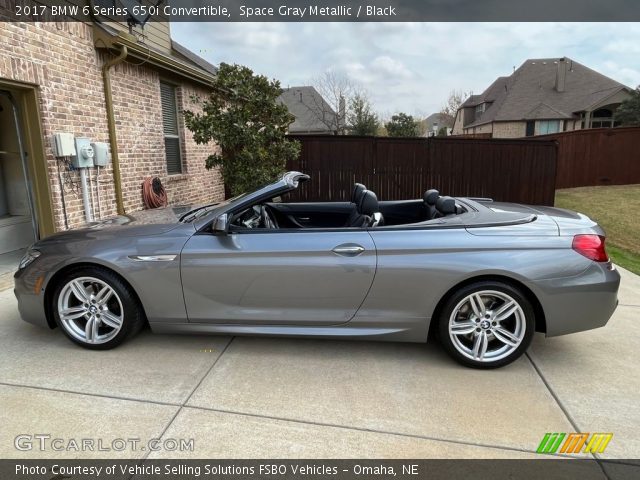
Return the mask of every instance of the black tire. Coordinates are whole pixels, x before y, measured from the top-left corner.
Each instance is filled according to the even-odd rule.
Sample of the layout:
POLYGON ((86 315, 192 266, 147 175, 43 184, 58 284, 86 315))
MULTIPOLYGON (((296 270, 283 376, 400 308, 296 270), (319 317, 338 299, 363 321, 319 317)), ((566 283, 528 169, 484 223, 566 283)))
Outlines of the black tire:
MULTIPOLYGON (((467 285, 452 294, 446 301, 437 320, 437 336, 444 350, 455 360, 464 366, 481 369, 491 369, 508 365, 523 355, 528 348, 535 332, 535 312, 530 302, 521 290, 507 283, 498 281, 479 281, 479 282, 467 285), (495 360, 485 359, 481 361, 469 357, 462 353, 455 344, 449 332, 449 323, 454 310, 465 298, 474 293, 491 291, 500 292, 508 296, 520 306, 522 314, 520 322, 522 339, 515 349, 511 350, 508 355, 495 360)), ((501 347, 505 349, 505 345, 494 336, 492 340, 488 341, 488 345, 495 345, 497 349, 501 347)), ((470 333, 467 337, 461 335, 463 341, 471 343, 475 333, 470 333)), ((476 322, 476 315, 469 312, 469 319, 465 322, 476 322)), ((504 322, 515 322, 514 315, 504 322)), ((489 333, 488 339, 494 334, 489 333)), ((475 328, 475 332, 482 331, 475 328)))
POLYGON ((71 341, 85 348, 93 350, 108 350, 116 347, 124 341, 138 333, 146 325, 146 318, 138 299, 130 286, 123 281, 121 277, 109 270, 97 266, 93 267, 78 267, 67 272, 61 277, 57 279, 51 299, 51 311, 56 322, 60 328, 71 341), (77 338, 68 330, 61 320, 58 308, 58 301, 65 286, 75 279, 79 279, 85 277, 89 277, 100 280, 109 286, 114 291, 122 306, 122 320, 120 328, 114 337, 103 343, 88 343, 77 338))

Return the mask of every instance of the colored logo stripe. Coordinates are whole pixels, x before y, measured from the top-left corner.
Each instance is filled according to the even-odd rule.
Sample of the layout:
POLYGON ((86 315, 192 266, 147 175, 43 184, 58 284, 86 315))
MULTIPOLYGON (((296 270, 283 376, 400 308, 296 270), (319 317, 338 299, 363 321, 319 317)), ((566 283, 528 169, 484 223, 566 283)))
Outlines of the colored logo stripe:
POLYGON ((566 434, 564 433, 546 433, 537 450, 537 453, 555 453, 560 445, 566 434))
POLYGON ((568 435, 568 436, 559 453, 579 453, 589 436, 589 433, 578 434, 580 433, 572 433, 568 435))
POLYGON ((606 447, 610 441, 613 435, 612 433, 597 433, 593 434, 590 440, 585 449, 585 453, 603 453, 606 447))
POLYGON ((584 453, 603 453, 613 436, 613 433, 595 433, 591 435, 588 433, 557 433, 546 433, 543 438, 536 451, 537 453, 554 454, 560 449, 559 453, 574 454, 580 453, 584 446, 584 453))

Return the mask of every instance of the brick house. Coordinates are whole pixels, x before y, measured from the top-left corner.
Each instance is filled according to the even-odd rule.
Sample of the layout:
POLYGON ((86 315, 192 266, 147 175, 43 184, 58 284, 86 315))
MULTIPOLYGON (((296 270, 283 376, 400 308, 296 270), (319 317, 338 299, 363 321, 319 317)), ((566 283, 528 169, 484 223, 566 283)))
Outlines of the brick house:
POLYGON ((172 206, 219 200, 224 197, 224 186, 218 170, 205 170, 205 160, 215 147, 196 145, 184 124, 182 110, 193 107, 190 101, 192 95, 208 96, 216 68, 171 39, 169 24, 165 22, 149 22, 143 31, 138 27, 130 31, 126 24, 105 21, 30 23, 9 22, 12 12, 0 1, 0 104, 0 254, 25 247, 37 238, 68 228, 80 227, 86 222, 85 211, 78 184, 79 175, 64 158, 56 158, 50 144, 52 134, 62 132, 110 144, 112 162, 102 169, 88 169, 93 217, 99 219, 143 209, 141 182, 148 176, 160 176, 172 206))
POLYGON ((498 78, 480 95, 472 95, 458 108, 453 129, 453 135, 473 135, 483 134, 498 138, 522 137, 588 128, 612 127, 617 125, 613 118, 614 113, 621 102, 630 97, 631 89, 624 85, 568 58, 533 59, 526 60, 512 75, 498 78))

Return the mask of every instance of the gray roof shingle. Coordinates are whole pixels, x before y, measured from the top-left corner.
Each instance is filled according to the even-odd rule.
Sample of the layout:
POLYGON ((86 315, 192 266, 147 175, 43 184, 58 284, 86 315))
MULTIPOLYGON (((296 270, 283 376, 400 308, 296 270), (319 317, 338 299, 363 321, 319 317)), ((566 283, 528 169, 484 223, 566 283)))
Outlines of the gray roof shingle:
POLYGON ((471 127, 495 121, 516 121, 540 119, 562 119, 575 118, 577 112, 583 111, 623 89, 631 90, 628 87, 573 60, 566 58, 566 81, 564 91, 560 92, 555 88, 559 59, 555 58, 526 60, 511 76, 498 78, 481 95, 473 95, 464 102, 462 107, 472 107, 487 102, 492 102, 478 119, 464 127, 471 127))
POLYGON ((171 38, 171 46, 173 51, 191 63, 211 74, 216 75, 218 70, 217 67, 212 64, 193 52, 177 42, 171 38))
POLYGON ((289 133, 333 133, 338 129, 337 114, 318 92, 311 86, 287 87, 280 96, 279 101, 287 106, 291 114, 295 116, 295 120, 289 127, 289 133))

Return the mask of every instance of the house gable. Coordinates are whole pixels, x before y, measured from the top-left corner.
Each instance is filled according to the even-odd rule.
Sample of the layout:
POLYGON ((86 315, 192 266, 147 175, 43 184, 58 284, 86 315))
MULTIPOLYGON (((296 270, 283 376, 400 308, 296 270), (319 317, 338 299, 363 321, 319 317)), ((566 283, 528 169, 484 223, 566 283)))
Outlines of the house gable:
POLYGON ((622 92, 621 96, 616 98, 618 103, 628 96, 629 88, 620 83, 568 58, 530 59, 526 61, 508 77, 500 77, 494 82, 480 95, 471 96, 461 106, 464 130, 488 123, 543 119, 578 120, 581 116, 581 112, 587 111, 622 92), (485 102, 488 107, 478 114, 470 109, 485 102))
POLYGON ((300 134, 310 133, 321 134, 335 134, 340 128, 340 121, 339 117, 333 109, 317 91, 313 86, 301 86, 299 87, 291 87, 284 89, 278 100, 286 106, 291 114, 295 117, 295 121, 289 126, 289 132, 300 134))

